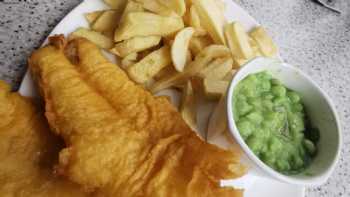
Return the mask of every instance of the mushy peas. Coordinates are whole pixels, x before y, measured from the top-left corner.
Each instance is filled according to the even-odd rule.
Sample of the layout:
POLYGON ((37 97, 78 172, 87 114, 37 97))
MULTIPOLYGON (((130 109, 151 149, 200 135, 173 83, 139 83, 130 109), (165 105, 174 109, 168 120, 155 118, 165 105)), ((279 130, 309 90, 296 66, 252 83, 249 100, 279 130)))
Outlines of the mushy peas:
POLYGON ((312 157, 316 154, 316 144, 319 137, 318 130, 310 127, 299 95, 295 92, 286 88, 277 80, 272 78, 271 75, 265 72, 253 74, 248 76, 239 83, 234 91, 233 107, 235 121, 240 134, 250 148, 265 164, 282 173, 287 174, 293 174, 301 172, 310 162, 312 157))

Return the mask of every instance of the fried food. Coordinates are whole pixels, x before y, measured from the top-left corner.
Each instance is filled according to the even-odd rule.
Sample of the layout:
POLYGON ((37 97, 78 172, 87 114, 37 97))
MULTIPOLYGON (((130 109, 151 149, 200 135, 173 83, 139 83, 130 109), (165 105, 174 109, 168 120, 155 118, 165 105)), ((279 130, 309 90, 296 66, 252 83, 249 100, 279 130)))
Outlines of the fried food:
POLYGON ((8 85, 0 80, 0 115, 1 119, 0 124, 0 196, 13 197, 59 197, 63 196, 68 197, 78 197, 87 196, 81 191, 77 185, 57 177, 53 176, 53 166, 57 161, 58 152, 62 147, 63 143, 50 132, 46 121, 42 113, 38 112, 31 100, 23 97, 16 93, 10 93, 8 85))
POLYGON ((100 10, 102 11, 96 11, 84 14, 85 17, 88 23, 91 25, 95 22, 98 17, 99 19, 99 15, 100 16, 106 11, 100 10))
POLYGON ((163 47, 155 51, 154 51, 145 57, 137 63, 131 66, 127 69, 127 72, 130 78, 132 79, 136 82, 142 84, 146 84, 150 80, 159 72, 164 68, 169 65, 171 64, 171 60, 170 51, 168 46, 163 46, 163 47))
POLYGON ((218 58, 210 63, 207 67, 203 69, 199 72, 199 76, 203 78, 203 79, 206 78, 210 79, 219 80, 223 79, 232 69, 233 60, 230 58, 218 58))
POLYGON ((226 44, 226 41, 224 35, 224 27, 227 22, 223 12, 220 9, 218 5, 215 0, 194 0, 193 4, 197 12, 201 22, 200 23, 203 27, 210 35, 216 44, 226 44))
POLYGON ((231 188, 222 188, 218 185, 220 180, 234 178, 240 176, 244 173, 239 162, 239 156, 233 152, 223 150, 202 140, 192 131, 166 97, 155 97, 141 87, 132 82, 119 67, 109 62, 95 45, 85 39, 75 39, 67 45, 63 36, 50 37, 51 44, 34 52, 29 61, 30 68, 39 85, 45 101, 46 116, 50 125, 55 133, 63 137, 68 147, 60 152, 58 172, 73 181, 82 185, 87 189, 103 196, 182 196, 242 196, 242 191, 231 188), (73 54, 64 54, 65 49, 73 54))
POLYGON ((121 60, 121 67, 125 70, 129 67, 135 64, 137 60, 138 56, 138 54, 136 53, 132 53, 128 55, 121 60))
POLYGON ((192 53, 192 54, 196 55, 200 53, 202 50, 208 46, 213 44, 213 42, 211 38, 207 36, 197 36, 199 37, 194 37, 190 40, 190 44, 189 46, 192 53))
POLYGON ((207 98, 213 100, 219 100, 226 92, 228 88, 229 84, 229 82, 228 81, 220 80, 214 80, 210 78, 205 78, 203 81, 204 91, 207 98))
POLYGON ((89 40, 97 45, 102 48, 106 49, 110 49, 112 48, 114 44, 113 40, 99 32, 94 31, 84 28, 79 28, 69 35, 72 39, 75 37, 83 37, 89 40))
POLYGON ((255 41, 261 53, 262 54, 267 57, 275 57, 278 53, 278 49, 277 47, 270 36, 269 36, 267 32, 263 27, 260 26, 255 28, 250 32, 250 35, 252 39, 253 43, 255 41))
POLYGON ((141 12, 145 11, 145 10, 142 4, 134 1, 128 1, 124 10, 123 11, 120 21, 122 22, 126 19, 125 18, 127 15, 128 14, 132 12, 141 12))
POLYGON ((128 1, 129 0, 104 0, 104 2, 110 6, 112 6, 110 7, 117 11, 120 12, 124 9, 128 1))
POLYGON ((179 110, 185 122, 194 130, 198 130, 197 121, 197 106, 195 94, 194 94, 192 85, 190 81, 188 81, 184 87, 183 87, 181 103, 180 110, 179 110))
POLYGON ((149 11, 163 16, 167 16, 178 17, 178 15, 171 9, 162 4, 157 0, 137 0, 135 1, 141 4, 142 4, 143 8, 149 11))
POLYGON ((243 25, 238 22, 231 22, 233 23, 226 24, 225 27, 225 35, 228 45, 231 50, 232 56, 237 59, 250 59, 254 56, 254 52, 249 42, 249 37, 244 28, 243 25))
POLYGON ((158 0, 158 2, 159 2, 163 5, 170 9, 174 10, 176 14, 180 15, 178 16, 182 16, 184 15, 186 11, 186 7, 185 0, 158 0))
POLYGON ((182 19, 179 17, 167 17, 147 12, 132 12, 127 14, 115 32, 115 41, 117 42, 128 39, 138 36, 165 36, 170 35, 182 29, 184 26, 182 19))
POLYGON ((141 36, 139 37, 134 37, 127 40, 125 40, 115 45, 115 47, 110 51, 113 53, 119 56, 120 57, 125 57, 130 54, 136 52, 140 52, 155 46, 158 45, 161 39, 161 37, 159 36, 144 36, 146 37, 141 36))
POLYGON ((121 18, 121 13, 115 10, 106 10, 97 18, 91 26, 92 30, 103 33, 103 34, 108 35, 113 35, 114 31, 117 26, 119 22, 119 18, 121 18))
POLYGON ((193 27, 188 27, 183 29, 177 33, 171 48, 171 53, 172 61, 176 70, 180 72, 184 70, 186 63, 188 63, 187 58, 189 50, 188 51, 190 39, 193 35, 195 31, 193 27))
POLYGON ((225 57, 227 57, 230 53, 229 49, 225 47, 222 45, 211 45, 202 50, 196 57, 194 61, 187 65, 185 70, 184 71, 180 73, 176 73, 173 75, 167 78, 162 79, 153 84, 151 88, 151 91, 155 93, 159 91, 173 86, 180 85, 184 83, 191 77, 195 75, 203 69, 209 63, 216 58, 225 57))

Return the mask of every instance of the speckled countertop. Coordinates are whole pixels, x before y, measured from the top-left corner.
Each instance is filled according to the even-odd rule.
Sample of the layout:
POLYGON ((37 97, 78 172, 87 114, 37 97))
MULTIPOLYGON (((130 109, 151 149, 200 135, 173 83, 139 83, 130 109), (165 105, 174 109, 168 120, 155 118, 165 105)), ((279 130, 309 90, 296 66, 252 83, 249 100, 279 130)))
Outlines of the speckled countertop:
MULTIPOLYGON (((300 68, 312 77, 331 97, 336 105, 343 124, 343 147, 340 161, 332 176, 327 183, 319 187, 307 188, 306 197, 350 197, 350 127, 347 123, 350 123, 350 0, 338 0, 336 5, 342 9, 343 15, 338 15, 307 0, 237 0, 248 12, 267 28, 280 48, 282 56, 286 61, 300 68)), ((0 79, 10 82, 16 90, 26 69, 26 58, 34 48, 38 47, 54 26, 75 6, 81 1, 78 0, 0 0, 0 79)))

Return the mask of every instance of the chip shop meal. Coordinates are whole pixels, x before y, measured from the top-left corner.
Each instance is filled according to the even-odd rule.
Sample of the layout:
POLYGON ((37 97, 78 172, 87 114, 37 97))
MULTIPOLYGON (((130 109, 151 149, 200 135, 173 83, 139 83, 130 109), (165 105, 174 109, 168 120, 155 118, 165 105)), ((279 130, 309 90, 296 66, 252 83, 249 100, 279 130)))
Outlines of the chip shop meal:
MULTIPOLYGON (((36 116, 31 103, 15 94, 10 95, 7 87, 0 81, 0 100, 10 115, 24 121, 18 123, 29 126, 28 135, 18 133, 8 134, 4 132, 5 137, 0 139, 6 146, 0 146, 13 151, 18 158, 6 153, 1 155, 6 165, 14 164, 4 172, 0 172, 0 177, 7 177, 5 183, 0 186, 1 194, 7 188, 11 195, 19 186, 25 194, 72 196, 146 196, 199 196, 243 196, 243 189, 221 186, 220 181, 226 179, 235 179, 244 175, 248 169, 240 163, 240 152, 233 148, 225 150, 204 141, 195 131, 199 130, 197 118, 201 101, 217 104, 208 120, 208 137, 224 133, 227 138, 227 118, 225 114, 225 98, 230 82, 242 65, 259 56, 268 57, 278 57, 278 49, 262 25, 248 30, 239 21, 228 22, 224 16, 225 4, 220 0, 103 0, 110 8, 84 14, 90 27, 80 27, 65 37, 61 35, 50 36, 48 44, 34 52, 29 59, 29 66, 45 104, 45 115, 52 132, 62 138, 63 142, 43 131, 48 129, 41 118, 36 116), (182 93, 179 108, 174 107, 167 97, 153 95, 167 89, 176 89, 182 93), (118 64, 113 64, 102 55, 101 49, 115 56, 118 64), (31 150, 25 150, 13 140, 15 134, 31 150), (46 151, 57 157, 40 157, 46 151), (33 178, 26 184, 21 181, 28 175, 33 178), (17 173, 19 171, 25 173, 12 177, 5 173, 17 173), (46 185, 38 190, 30 190, 31 186, 37 187, 46 185), (17 164, 28 164, 28 168, 17 164), (39 167, 42 162, 48 166, 39 167), (58 176, 68 178, 62 180, 58 176)), ((265 73, 250 76, 241 82, 235 96, 235 115, 239 131, 249 146, 266 164, 283 173, 296 173, 305 168, 317 151, 317 131, 308 128, 305 114, 298 94, 288 89, 265 73)))

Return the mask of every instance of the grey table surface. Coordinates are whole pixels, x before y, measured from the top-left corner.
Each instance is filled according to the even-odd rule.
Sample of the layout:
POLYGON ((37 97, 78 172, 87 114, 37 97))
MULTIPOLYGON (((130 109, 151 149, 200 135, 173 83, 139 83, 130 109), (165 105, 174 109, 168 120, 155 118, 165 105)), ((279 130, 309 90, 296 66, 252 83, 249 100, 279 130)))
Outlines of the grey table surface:
MULTIPOLYGON (((333 174, 325 185, 307 188, 306 197, 350 197, 350 127, 346 124, 350 123, 350 0, 337 0, 336 5, 343 11, 342 15, 336 14, 307 0, 237 0, 238 3, 263 25, 267 28, 280 48, 283 59, 306 72, 328 93, 335 103, 342 122, 343 134, 343 147, 341 153, 341 158, 333 174)), ((39 46, 53 28, 70 10, 80 3, 80 0, 0 0, 0 79, 12 83, 13 89, 17 89, 26 70, 26 59, 33 49, 39 46)))

